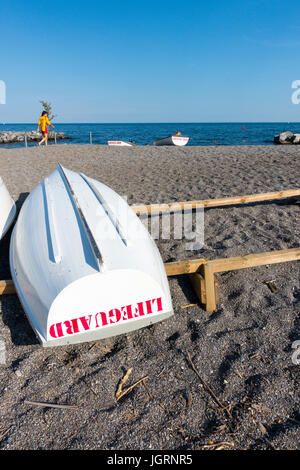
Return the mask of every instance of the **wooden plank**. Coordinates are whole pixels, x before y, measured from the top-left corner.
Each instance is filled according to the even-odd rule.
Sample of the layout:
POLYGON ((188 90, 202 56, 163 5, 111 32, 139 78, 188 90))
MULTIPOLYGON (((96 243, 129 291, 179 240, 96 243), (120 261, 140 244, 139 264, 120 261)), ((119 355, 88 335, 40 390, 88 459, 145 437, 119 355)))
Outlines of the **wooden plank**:
POLYGON ((241 269, 285 262, 300 260, 300 247, 291 249, 274 251, 248 255, 242 256, 234 257, 212 260, 207 263, 214 273, 241 269))
POLYGON ((13 281, 11 280, 3 280, 5 281, 0 281, 0 295, 8 294, 12 294, 16 293, 15 287, 13 281))
POLYGON ((182 261, 165 263, 164 265, 166 270, 167 276, 173 276, 185 274, 194 273, 198 271, 200 267, 203 263, 207 262, 207 258, 199 258, 197 259, 187 259, 182 261))
POLYGON ((147 205, 131 206, 134 211, 139 215, 144 214, 155 214, 178 211, 187 208, 194 209, 200 206, 207 207, 218 207, 232 205, 238 205, 277 199, 289 198, 296 196, 300 196, 300 189, 294 189, 292 190, 287 190, 250 195, 229 197, 194 201, 189 201, 147 205))
POLYGON ((180 261, 166 263, 164 264, 167 276, 173 276, 185 274, 191 274, 199 271, 200 267, 205 264, 210 264, 212 267, 215 273, 219 272, 258 266, 269 264, 274 264, 282 262, 294 261, 300 259, 300 247, 297 248, 267 252, 227 258, 211 260, 204 258, 188 259, 180 261))

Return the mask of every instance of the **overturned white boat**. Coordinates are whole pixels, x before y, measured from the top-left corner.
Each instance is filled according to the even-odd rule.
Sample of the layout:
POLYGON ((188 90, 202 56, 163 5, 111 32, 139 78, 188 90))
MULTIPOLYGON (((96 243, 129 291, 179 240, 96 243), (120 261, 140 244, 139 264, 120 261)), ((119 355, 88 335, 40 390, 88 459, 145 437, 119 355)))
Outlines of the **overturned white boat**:
POLYGON ((168 282, 160 253, 145 227, 123 198, 102 183, 64 168, 59 165, 53 173, 37 186, 24 203, 12 235, 10 249, 10 263, 12 276, 20 299, 30 322, 43 346, 52 346, 96 340, 128 332, 170 317, 173 312, 168 282))
POLYGON ((133 146, 134 144, 135 143, 129 142, 127 142, 119 140, 111 140, 107 142, 109 146, 133 146))
POLYGON ((172 145, 179 146, 183 146, 187 144, 189 140, 189 137, 178 135, 170 135, 170 136, 153 141, 153 145, 158 146, 172 145))
POLYGON ((7 189, 3 181, 0 176, 0 240, 2 239, 11 226, 16 214, 16 206, 7 189))

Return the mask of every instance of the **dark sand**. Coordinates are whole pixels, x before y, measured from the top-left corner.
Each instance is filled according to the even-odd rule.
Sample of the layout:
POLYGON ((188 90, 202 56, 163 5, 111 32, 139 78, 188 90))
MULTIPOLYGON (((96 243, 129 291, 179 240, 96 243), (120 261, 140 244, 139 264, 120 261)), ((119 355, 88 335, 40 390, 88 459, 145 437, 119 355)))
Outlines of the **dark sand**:
MULTIPOLYGON (((227 449, 300 449, 300 366, 292 364, 292 342, 300 338, 300 307, 299 262, 287 263, 220 274, 221 292, 221 306, 210 316, 199 306, 183 309, 179 306, 197 302, 187 277, 170 278, 170 286, 175 313, 172 319, 138 331, 101 342, 49 349, 42 349, 37 342, 16 295, 2 296, 0 303, 0 339, 5 342, 7 352, 6 363, 0 367, 0 449, 201 449, 211 441, 215 443, 227 442, 227 449), (117 403, 114 397, 120 380, 129 368, 133 368, 127 386, 147 375, 147 391, 141 383, 117 403), (216 404, 188 363, 189 352, 200 374, 221 402, 228 405, 228 414, 216 404), (77 409, 40 408, 25 404, 25 400, 77 405, 77 409), (274 278, 279 291, 273 294, 263 282, 274 278)), ((49 145, 48 148, 0 149, 0 174, 20 207, 28 193, 61 162, 64 166, 100 180, 127 197, 129 204, 163 202, 222 197, 296 188, 300 186, 300 148, 296 146, 155 148, 150 146, 118 149, 99 146, 49 145)), ((213 258, 299 247, 299 203, 282 200, 250 205, 205 210, 205 245, 201 250, 185 251, 185 240, 159 240, 158 245, 164 261, 203 256, 213 258)), ((10 278, 8 261, 9 233, 0 246, 0 279, 10 278)))

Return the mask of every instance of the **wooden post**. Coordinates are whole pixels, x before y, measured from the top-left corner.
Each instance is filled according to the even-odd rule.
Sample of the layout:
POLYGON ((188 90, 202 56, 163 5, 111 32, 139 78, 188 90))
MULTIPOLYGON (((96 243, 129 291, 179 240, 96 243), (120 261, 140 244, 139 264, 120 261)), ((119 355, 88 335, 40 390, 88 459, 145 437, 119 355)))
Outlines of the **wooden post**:
POLYGON ((25 148, 29 147, 28 146, 27 141, 27 132, 25 132, 24 136, 25 148))
POLYGON ((216 304, 215 282, 215 278, 213 269, 212 264, 208 263, 202 266, 203 273, 205 290, 206 300, 206 311, 210 313, 216 310, 217 305, 216 304))
POLYGON ((57 143, 56 132, 54 132, 54 137, 55 145, 57 143))
MULTIPOLYGON (((190 280, 197 296, 199 299, 201 304, 206 305, 207 301, 207 299, 205 287, 205 281, 203 276, 199 273, 194 273, 189 275, 190 280)), ((217 279, 215 277, 214 281, 215 285, 215 302, 217 306, 220 302, 220 292, 219 283, 217 279)))

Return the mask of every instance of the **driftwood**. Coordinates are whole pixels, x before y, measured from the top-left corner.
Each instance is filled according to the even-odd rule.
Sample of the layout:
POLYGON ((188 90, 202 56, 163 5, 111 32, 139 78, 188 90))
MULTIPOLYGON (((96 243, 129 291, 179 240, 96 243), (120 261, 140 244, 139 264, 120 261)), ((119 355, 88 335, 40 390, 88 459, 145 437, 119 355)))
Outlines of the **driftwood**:
POLYGON ((57 408, 62 409, 73 410, 78 408, 78 406, 74 405, 60 404, 50 403, 34 401, 25 400, 24 403, 25 404, 35 406, 44 407, 57 408))

